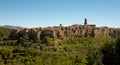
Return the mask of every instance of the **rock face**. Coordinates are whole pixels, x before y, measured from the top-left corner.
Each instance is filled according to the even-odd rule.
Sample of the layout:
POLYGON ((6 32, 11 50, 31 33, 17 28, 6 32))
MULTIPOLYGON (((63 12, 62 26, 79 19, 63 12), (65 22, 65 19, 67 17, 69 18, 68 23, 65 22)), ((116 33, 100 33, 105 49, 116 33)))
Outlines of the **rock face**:
POLYGON ((61 26, 56 26, 44 28, 37 28, 27 29, 29 28, 21 29, 13 29, 10 35, 10 39, 12 39, 16 40, 25 35, 26 34, 29 36, 30 40, 34 40, 33 41, 37 40, 39 41, 43 39, 47 36, 50 38, 52 39, 50 40, 64 40, 73 38, 78 37, 96 37, 103 36, 114 37, 118 35, 120 35, 120 31, 119 27, 118 29, 103 27, 96 27, 96 25, 88 25, 87 23, 87 19, 85 19, 84 24, 85 25, 80 25, 76 24, 71 26, 66 27, 62 26, 62 24, 59 25, 61 26))

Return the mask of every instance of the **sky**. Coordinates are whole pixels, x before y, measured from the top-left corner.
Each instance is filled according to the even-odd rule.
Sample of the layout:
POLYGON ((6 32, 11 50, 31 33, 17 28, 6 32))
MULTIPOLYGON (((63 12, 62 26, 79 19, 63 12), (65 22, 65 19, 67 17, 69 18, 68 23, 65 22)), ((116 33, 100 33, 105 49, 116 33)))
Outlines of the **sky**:
POLYGON ((32 28, 33 27, 42 27, 55 26, 59 26, 59 24, 62 24, 63 26, 67 26, 75 24, 82 24, 84 23, 84 19, 87 18, 88 22, 88 24, 96 24, 98 26, 118 27, 120 27, 120 0, 0 0, 0 25, 10 25, 26 27, 32 28))

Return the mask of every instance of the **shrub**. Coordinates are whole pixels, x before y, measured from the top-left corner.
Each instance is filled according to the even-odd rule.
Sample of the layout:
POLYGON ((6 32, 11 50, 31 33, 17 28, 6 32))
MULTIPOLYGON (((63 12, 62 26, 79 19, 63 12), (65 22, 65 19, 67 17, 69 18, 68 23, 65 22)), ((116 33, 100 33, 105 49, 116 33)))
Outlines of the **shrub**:
POLYGON ((2 51, 3 59, 8 58, 12 58, 13 54, 13 49, 7 48, 3 48, 2 51))
POLYGON ((49 37, 47 35, 45 38, 45 43, 47 43, 47 45, 53 45, 53 43, 49 37))

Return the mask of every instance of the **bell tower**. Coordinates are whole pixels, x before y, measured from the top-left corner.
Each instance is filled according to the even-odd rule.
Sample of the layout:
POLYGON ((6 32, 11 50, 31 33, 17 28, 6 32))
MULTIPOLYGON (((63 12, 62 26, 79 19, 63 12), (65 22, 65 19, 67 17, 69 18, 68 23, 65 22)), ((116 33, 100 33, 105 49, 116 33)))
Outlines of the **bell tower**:
POLYGON ((85 18, 84 23, 84 25, 87 25, 87 18, 85 18))

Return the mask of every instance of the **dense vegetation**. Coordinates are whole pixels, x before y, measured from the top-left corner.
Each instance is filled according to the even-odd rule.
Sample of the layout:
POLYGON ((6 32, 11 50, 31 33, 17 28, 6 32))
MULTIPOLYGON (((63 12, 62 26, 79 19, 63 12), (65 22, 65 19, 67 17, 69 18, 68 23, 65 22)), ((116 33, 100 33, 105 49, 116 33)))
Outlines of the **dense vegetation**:
POLYGON ((0 27, 0 41, 2 41, 4 39, 8 39, 8 37, 10 33, 11 29, 7 28, 4 28, 0 27))
POLYGON ((120 65, 120 45, 120 37, 112 38, 106 37, 102 37, 96 38, 88 37, 76 38, 63 41, 59 42, 55 42, 51 41, 49 37, 45 37, 44 42, 35 43, 32 41, 28 41, 29 37, 26 35, 17 40, 9 40, 8 35, 9 37, 10 29, 4 28, 0 28, 0 65, 120 65))

